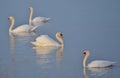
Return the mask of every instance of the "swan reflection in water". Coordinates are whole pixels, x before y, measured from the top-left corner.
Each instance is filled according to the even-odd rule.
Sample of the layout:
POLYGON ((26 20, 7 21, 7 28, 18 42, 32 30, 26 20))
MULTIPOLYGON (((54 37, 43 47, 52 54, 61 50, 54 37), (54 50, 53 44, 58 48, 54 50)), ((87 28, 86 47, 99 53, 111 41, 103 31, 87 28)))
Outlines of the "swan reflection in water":
POLYGON ((21 33, 9 33, 10 36, 14 36, 21 37, 29 37, 27 36, 31 37, 29 36, 35 36, 37 34, 34 32, 27 33, 23 32, 21 33))
POLYGON ((83 71, 84 78, 89 78, 89 76, 86 71, 86 66, 85 68, 84 66, 83 71))
POLYGON ((47 76, 47 74, 51 71, 49 71, 53 66, 53 65, 57 63, 54 61, 59 61, 60 63, 61 57, 61 56, 63 52, 62 53, 63 48, 58 47, 60 48, 56 47, 33 47, 34 50, 35 48, 36 56, 36 61, 38 66, 40 67, 41 75, 47 76))
POLYGON ((62 61, 62 59, 64 47, 62 47, 58 49, 56 53, 56 59, 58 63, 61 63, 62 61))
POLYGON ((56 47, 50 46, 52 47, 48 46, 50 47, 33 47, 33 50, 34 48, 36 52, 37 62, 38 63, 41 65, 42 64, 46 64, 51 62, 51 60, 53 60, 55 56, 53 56, 55 55, 51 53, 56 52, 56 61, 60 62, 61 60, 62 55, 63 51, 63 47, 56 47))
POLYGON ((16 61, 15 56, 15 52, 18 52, 16 51, 20 49, 23 50, 21 49, 22 47, 21 48, 17 48, 17 46, 23 46, 27 44, 25 43, 30 43, 30 41, 33 37, 33 36, 37 35, 36 34, 32 32, 33 33, 18 33, 12 34, 14 33, 9 33, 10 47, 10 56, 11 60, 10 58, 11 63, 10 67, 11 65, 11 70, 10 74, 12 78, 14 78, 15 77, 16 78, 16 64, 15 65, 16 61))
POLYGON ((50 63, 50 59, 52 58, 52 55, 49 53, 52 52, 56 49, 53 47, 34 47, 32 48, 36 50, 37 63, 42 66, 43 64, 43 66, 49 63, 50 63))
POLYGON ((10 49, 11 49, 15 48, 15 44, 17 44, 14 42, 17 42, 21 44, 21 43, 26 44, 26 43, 30 43, 30 41, 34 38, 32 37, 37 35, 36 34, 35 32, 30 32, 32 33, 9 33, 10 41, 10 49))
POLYGON ((90 70, 92 74, 90 75, 102 76, 107 73, 111 71, 112 69, 112 67, 107 67, 105 68, 88 68, 88 70, 90 70))
POLYGON ((84 78, 90 78, 90 76, 100 76, 98 77, 105 75, 105 74, 110 72, 112 69, 112 67, 106 67, 104 68, 88 68, 88 69, 90 72, 90 74, 87 74, 86 68, 83 68, 83 72, 84 78))

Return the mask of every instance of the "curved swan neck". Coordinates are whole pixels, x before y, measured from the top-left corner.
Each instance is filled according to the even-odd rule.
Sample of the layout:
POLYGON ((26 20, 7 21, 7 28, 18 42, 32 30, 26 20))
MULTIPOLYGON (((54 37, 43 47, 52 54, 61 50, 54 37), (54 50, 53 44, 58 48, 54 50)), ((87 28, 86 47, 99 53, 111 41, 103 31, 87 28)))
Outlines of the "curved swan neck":
POLYGON ((86 67, 87 60, 89 56, 89 54, 87 54, 84 56, 83 63, 83 67, 86 68, 87 66, 86 67))
POLYGON ((13 32, 12 31, 14 24, 15 21, 13 17, 11 20, 11 24, 9 30, 9 32, 13 32))
POLYGON ((60 42, 61 46, 64 46, 64 43, 62 38, 56 37, 59 42, 60 42))
POLYGON ((32 7, 28 8, 30 9, 30 13, 29 20, 29 25, 32 25, 32 21, 33 9, 32 7))
POLYGON ((60 39, 59 37, 58 41, 60 42, 61 46, 65 46, 64 45, 63 39, 60 39))

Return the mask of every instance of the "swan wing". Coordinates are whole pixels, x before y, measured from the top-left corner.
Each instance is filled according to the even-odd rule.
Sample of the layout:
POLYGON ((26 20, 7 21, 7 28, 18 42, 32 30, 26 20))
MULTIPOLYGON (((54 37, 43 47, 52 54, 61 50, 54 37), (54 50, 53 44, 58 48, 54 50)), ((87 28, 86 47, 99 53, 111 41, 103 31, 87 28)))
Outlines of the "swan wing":
POLYGON ((35 42, 32 42, 33 45, 40 46, 60 46, 60 44, 55 41, 47 35, 42 35, 38 37, 37 37, 35 42))
POLYGON ((34 26, 29 30, 31 31, 35 31, 39 26, 34 26))
POLYGON ((88 67, 107 67, 112 66, 115 62, 108 61, 102 60, 94 60, 96 61, 92 61, 89 65, 88 63, 88 67))
POLYGON ((13 32, 19 32, 17 33, 22 32, 29 32, 32 27, 33 26, 30 26, 26 24, 24 25, 18 26, 17 28, 13 29, 13 32))

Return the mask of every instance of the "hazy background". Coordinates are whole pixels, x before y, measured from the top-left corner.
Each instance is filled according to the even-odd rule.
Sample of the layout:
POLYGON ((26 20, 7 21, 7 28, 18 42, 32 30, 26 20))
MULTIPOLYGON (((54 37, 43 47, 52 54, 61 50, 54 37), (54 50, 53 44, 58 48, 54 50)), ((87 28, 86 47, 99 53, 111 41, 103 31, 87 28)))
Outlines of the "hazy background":
MULTIPOLYGON (((35 1, 27 0, 22 1, 14 0, 2 0, 0 3, 0 45, 1 43, 0 50, 0 77, 3 78, 41 78, 83 78, 82 65, 82 54, 85 49, 87 49, 91 51, 91 55, 88 61, 89 63, 91 60, 98 59, 103 59, 117 62, 117 66, 112 69, 111 71, 106 74, 104 74, 102 78, 107 78, 105 77, 114 78, 119 78, 120 76, 119 72, 120 72, 120 38, 120 1, 118 0, 85 0, 87 1, 79 0, 33 0, 35 1), (30 35, 26 37, 23 37, 15 36, 11 38, 8 31, 9 30, 10 22, 8 21, 8 17, 10 16, 14 16, 15 20, 15 27, 20 26, 18 25, 28 24, 29 14, 28 6, 29 8, 31 5, 34 9, 34 12, 33 17, 39 16, 50 17, 51 21, 36 31, 36 35, 30 35), (62 57, 62 63, 57 63, 56 55, 57 53, 57 49, 56 49, 52 51, 48 54, 36 54, 37 51, 33 49, 33 47, 30 42, 32 41, 38 36, 42 34, 46 34, 56 40, 54 36, 56 32, 62 32, 64 36, 64 41, 65 45, 63 53, 61 59, 62 57), (36 62, 37 60, 41 62, 46 61, 46 59, 49 60, 50 64, 46 63, 42 66, 40 65, 36 62), (43 57, 44 55, 44 59, 41 61, 41 57, 43 57), (45 69, 44 68, 45 65, 49 68, 45 69)), ((93 75, 89 78, 97 78, 99 77, 93 75)), ((92 72, 87 70, 88 74, 92 72)))

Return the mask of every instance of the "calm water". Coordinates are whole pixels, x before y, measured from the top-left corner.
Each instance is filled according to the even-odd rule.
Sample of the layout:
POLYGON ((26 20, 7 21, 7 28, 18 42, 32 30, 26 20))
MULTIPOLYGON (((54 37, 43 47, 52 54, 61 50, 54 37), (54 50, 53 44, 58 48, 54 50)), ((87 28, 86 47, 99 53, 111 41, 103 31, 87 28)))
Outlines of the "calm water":
POLYGON ((0 2, 0 44, 0 78, 119 78, 120 76, 120 21, 120 1, 116 0, 89 0, 85 1, 79 0, 58 0, 60 1, 54 0, 33 0, 35 1, 28 0, 24 0, 23 2, 16 0, 5 0, 0 2), (41 16, 50 17, 51 21, 40 28, 36 30, 36 33, 32 33, 15 35, 9 34, 8 30, 9 28, 10 23, 7 18, 11 15, 15 17, 15 28, 19 25, 26 24, 28 23, 29 14, 28 7, 30 7, 31 5, 34 9, 34 13, 33 17, 37 16, 41 16), (37 48, 38 47, 33 47, 31 43, 30 42, 35 40, 36 37, 43 34, 46 34, 56 40, 55 35, 56 32, 62 32, 64 36, 64 41, 65 45, 64 48, 45 47, 37 48), (90 51, 91 55, 87 62, 89 62, 96 59, 108 60, 117 62, 115 66, 111 68, 105 68, 97 69, 99 68, 89 69, 83 69, 82 66, 82 61, 83 57, 82 54, 85 49, 91 50, 90 51))

